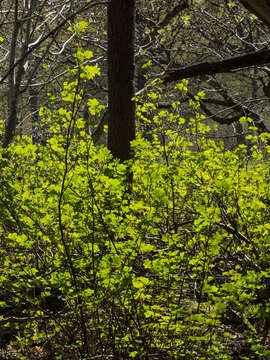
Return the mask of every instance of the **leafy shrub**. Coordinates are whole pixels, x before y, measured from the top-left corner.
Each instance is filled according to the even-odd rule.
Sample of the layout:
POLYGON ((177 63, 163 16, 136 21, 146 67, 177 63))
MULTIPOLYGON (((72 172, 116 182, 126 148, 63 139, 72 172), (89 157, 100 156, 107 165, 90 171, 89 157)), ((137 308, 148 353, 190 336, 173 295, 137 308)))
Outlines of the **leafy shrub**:
MULTIPOLYGON (((27 136, 20 138, 6 150, 1 150, 0 217, 0 313, 2 358, 23 359, 104 359, 156 359, 266 359, 269 355, 269 296, 270 292, 269 253, 270 225, 269 212, 270 174, 269 159, 255 143, 249 155, 243 145, 232 151, 225 151, 222 143, 218 143, 206 138, 207 131, 199 117, 188 125, 188 132, 196 135, 196 144, 175 132, 167 131, 163 142, 156 134, 151 142, 139 136, 133 144, 135 156, 130 164, 119 164, 105 147, 94 147, 90 136, 83 131, 84 122, 77 118, 73 103, 79 99, 71 95, 67 101, 67 106, 52 117, 48 109, 41 110, 49 135, 46 145, 33 144, 27 136), (126 180, 127 167, 133 171, 132 192, 126 180)), ((264 152, 268 153, 269 147, 264 145, 264 152)))

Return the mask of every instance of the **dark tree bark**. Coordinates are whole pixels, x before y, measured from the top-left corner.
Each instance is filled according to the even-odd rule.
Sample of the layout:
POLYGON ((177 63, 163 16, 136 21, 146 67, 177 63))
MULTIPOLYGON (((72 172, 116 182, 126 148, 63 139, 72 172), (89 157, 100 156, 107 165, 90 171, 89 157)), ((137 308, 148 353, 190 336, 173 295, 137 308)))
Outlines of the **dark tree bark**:
POLYGON ((219 73, 223 73, 241 69, 252 66, 258 65, 262 65, 270 63, 270 52, 269 48, 264 50, 258 51, 220 61, 214 62, 209 62, 201 63, 182 68, 168 69, 164 76, 164 82, 166 83, 192 77, 203 75, 211 75, 219 73))
POLYGON ((135 20, 135 0, 111 0, 108 5, 108 99, 108 147, 111 151, 113 155, 123 161, 130 159, 132 155, 130 147, 130 142, 135 139, 135 102, 131 99, 135 97, 134 76, 134 70, 135 20))

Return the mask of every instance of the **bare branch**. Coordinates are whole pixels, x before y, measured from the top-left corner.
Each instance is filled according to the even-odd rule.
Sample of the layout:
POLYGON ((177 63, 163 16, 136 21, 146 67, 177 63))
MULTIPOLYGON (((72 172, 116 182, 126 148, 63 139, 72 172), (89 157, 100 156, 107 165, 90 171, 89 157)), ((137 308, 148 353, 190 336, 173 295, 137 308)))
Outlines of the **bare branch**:
POLYGON ((188 0, 183 0, 185 1, 181 1, 180 4, 176 5, 172 10, 173 11, 168 12, 163 20, 159 22, 158 27, 159 28, 163 28, 168 25, 169 25, 172 19, 174 18, 181 12, 188 8, 189 4, 188 5, 188 0))
POLYGON ((257 16, 269 27, 270 27, 270 5, 268 0, 255 0, 257 1, 251 0, 239 0, 246 8, 257 16))
POLYGON ((106 1, 102 1, 98 2, 92 2, 87 4, 83 6, 75 12, 66 18, 58 25, 43 37, 41 38, 39 42, 35 42, 33 46, 30 48, 28 50, 23 56, 14 63, 13 67, 11 67, 5 75, 0 80, 0 84, 4 82, 14 68, 19 64, 24 61, 25 57, 26 57, 37 48, 46 40, 50 37, 52 36, 60 30, 67 22, 71 20, 79 14, 95 6, 102 5, 106 5, 109 3, 106 1))
POLYGON ((239 56, 233 57, 225 60, 214 62, 206 62, 193 65, 177 69, 168 69, 163 76, 164 83, 167 83, 180 80, 186 78, 190 78, 202 75, 213 75, 219 73, 224 73, 249 67, 254 66, 262 65, 270 63, 270 49, 264 49, 259 51, 258 51, 239 56))

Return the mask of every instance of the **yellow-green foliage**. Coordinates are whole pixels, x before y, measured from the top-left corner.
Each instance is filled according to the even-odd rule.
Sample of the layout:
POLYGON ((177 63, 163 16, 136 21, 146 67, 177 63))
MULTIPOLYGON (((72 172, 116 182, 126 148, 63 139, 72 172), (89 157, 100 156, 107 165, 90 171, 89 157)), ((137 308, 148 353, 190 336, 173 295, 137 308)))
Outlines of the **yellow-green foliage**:
MULTIPOLYGON (((243 359, 267 358, 270 352, 264 337, 269 325, 269 298, 263 296, 263 291, 269 290, 270 232, 269 201, 270 188, 269 157, 254 145, 248 156, 244 145, 233 151, 225 151, 222 145, 199 135, 196 140, 199 152, 186 138, 170 131, 165 143, 160 143, 156 136, 151 143, 139 136, 133 144, 135 156, 131 164, 133 175, 133 191, 126 182, 126 166, 113 159, 106 148, 93 146, 91 137, 82 132, 83 120, 76 121, 72 105, 79 93, 70 89, 67 106, 54 114, 43 108, 44 123, 50 133, 46 145, 33 145, 28 137, 19 138, 0 157, 1 174, 0 187, 0 318, 2 343, 8 331, 13 333, 11 350, 15 359, 93 359, 97 356, 144 359, 146 355, 155 354, 164 359, 231 359, 235 336, 238 343, 245 343, 249 353, 243 359)), ((192 125, 198 130, 199 118, 192 125)))

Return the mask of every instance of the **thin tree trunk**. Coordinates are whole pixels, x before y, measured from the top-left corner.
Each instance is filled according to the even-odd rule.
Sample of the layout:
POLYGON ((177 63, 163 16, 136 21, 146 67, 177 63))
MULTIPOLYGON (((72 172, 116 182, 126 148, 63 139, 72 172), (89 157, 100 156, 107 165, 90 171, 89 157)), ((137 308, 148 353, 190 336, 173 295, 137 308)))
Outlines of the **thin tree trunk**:
POLYGON ((6 120, 4 137, 3 140, 3 147, 7 147, 11 140, 14 134, 14 130, 16 126, 17 122, 18 93, 18 89, 16 85, 16 76, 15 69, 13 68, 15 61, 16 55, 17 41, 19 28, 18 15, 18 1, 15 2, 13 31, 11 43, 11 49, 9 59, 9 68, 12 69, 10 73, 8 82, 9 86, 8 95, 8 119, 6 120))
POLYGON ((23 32, 24 18, 18 18, 19 12, 19 2, 20 1, 16 0, 15 4, 14 15, 14 27, 12 39, 11 43, 11 47, 9 65, 9 88, 8 97, 9 95, 8 104, 9 114, 6 123, 4 136, 3 141, 3 147, 6 148, 11 142, 15 133, 16 128, 17 124, 18 114, 18 106, 20 98, 20 90, 24 72, 24 65, 27 60, 28 45, 30 41, 31 36, 32 20, 32 16, 38 2, 37 0, 31 0, 31 2, 25 2, 24 5, 27 11, 26 17, 25 35, 23 32), (21 50, 21 59, 23 59, 18 65, 17 72, 15 68, 17 51, 17 42, 19 33, 19 29, 24 37, 23 44, 21 50))
POLYGON ((39 110, 38 97, 38 93, 37 89, 33 86, 30 85, 34 84, 35 79, 35 76, 33 76, 32 80, 29 87, 29 101, 30 109, 32 116, 31 115, 32 123, 32 131, 31 135, 33 144, 41 143, 40 142, 40 137, 38 132, 39 124, 39 110))
POLYGON ((134 67, 135 23, 135 0, 111 0, 108 5, 108 107, 109 111, 108 128, 108 147, 111 151, 114 157, 118 158, 122 161, 128 160, 132 157, 130 145, 130 142, 135 139, 135 103, 133 99, 135 95, 134 78, 134 67))

